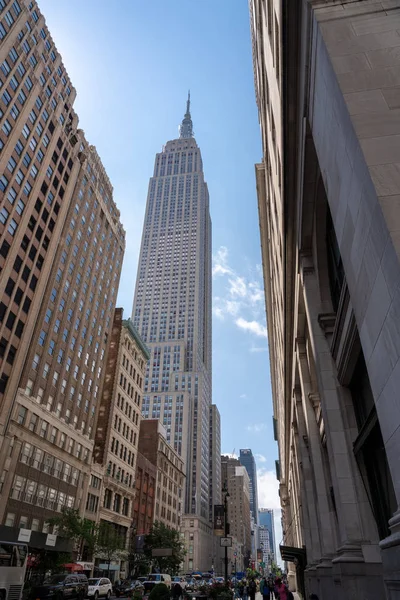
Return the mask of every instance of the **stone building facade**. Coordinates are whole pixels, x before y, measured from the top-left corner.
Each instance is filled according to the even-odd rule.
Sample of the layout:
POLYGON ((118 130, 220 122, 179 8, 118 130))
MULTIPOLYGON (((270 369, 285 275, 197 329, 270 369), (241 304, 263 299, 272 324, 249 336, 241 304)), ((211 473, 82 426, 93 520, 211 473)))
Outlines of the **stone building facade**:
POLYGON ((240 563, 237 561, 238 570, 246 569, 249 565, 252 547, 251 538, 250 481, 250 479, 246 468, 237 459, 222 455, 221 458, 221 481, 228 491, 228 513, 227 517, 230 525, 230 533, 234 541, 233 546, 233 554, 231 562, 234 562, 234 551, 240 558, 240 563))
POLYGON ((145 535, 150 532, 154 519, 155 491, 156 487, 157 469, 155 465, 146 458, 139 452, 137 453, 136 474, 136 490, 133 514, 133 520, 132 525, 136 535, 145 535))
POLYGON ((183 509, 184 497, 185 474, 183 461, 166 439, 166 431, 162 424, 156 419, 143 419, 140 426, 139 445, 139 452, 157 468, 156 479, 156 491, 155 500, 154 521, 158 521, 173 529, 180 529, 181 517, 183 509))
POLYGON ((76 94, 36 2, 9 1, 0 15, 0 75, 2 92, 0 102, 0 507, 1 536, 6 540, 10 534, 18 537, 18 527, 33 533, 35 547, 47 547, 47 518, 60 512, 63 507, 75 508, 84 514, 90 478, 97 414, 104 377, 104 359, 111 329, 125 245, 125 236, 112 195, 113 189, 95 148, 89 145, 78 125, 78 118, 72 107, 76 94))
MULTIPOLYGON (((132 539, 132 525, 136 488, 137 457, 138 451, 144 374, 149 354, 130 318, 124 321, 122 307, 115 310, 105 368, 105 379, 99 406, 94 449, 94 463, 103 467, 102 482, 99 491, 99 500, 93 489, 89 489, 86 507, 87 518, 92 518, 97 512, 97 521, 110 523, 126 541, 127 549, 132 539)), ((114 566, 114 571, 121 567, 116 576, 122 578, 128 575, 122 568, 126 566, 124 561, 118 560, 114 566)), ((99 565, 102 560, 96 560, 99 565)))
POLYGON ((283 558, 288 561, 290 584, 303 594, 316 593, 321 600, 333 598, 400 598, 400 460, 400 413, 398 405, 400 342, 399 320, 400 306, 400 203, 399 83, 400 79, 400 8, 397 0, 324 1, 320 0, 251 0, 250 5, 256 93, 263 141, 263 159, 256 169, 270 352, 274 415, 277 420, 280 463, 280 492, 283 514, 283 558))

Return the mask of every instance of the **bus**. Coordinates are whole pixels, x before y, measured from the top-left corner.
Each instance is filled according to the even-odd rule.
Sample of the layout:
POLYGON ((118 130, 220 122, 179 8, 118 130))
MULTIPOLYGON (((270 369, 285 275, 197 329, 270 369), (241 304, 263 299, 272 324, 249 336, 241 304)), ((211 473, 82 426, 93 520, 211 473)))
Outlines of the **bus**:
POLYGON ((24 584, 27 565, 28 549, 26 544, 14 542, 6 542, 0 541, 0 600, 21 600, 24 584))

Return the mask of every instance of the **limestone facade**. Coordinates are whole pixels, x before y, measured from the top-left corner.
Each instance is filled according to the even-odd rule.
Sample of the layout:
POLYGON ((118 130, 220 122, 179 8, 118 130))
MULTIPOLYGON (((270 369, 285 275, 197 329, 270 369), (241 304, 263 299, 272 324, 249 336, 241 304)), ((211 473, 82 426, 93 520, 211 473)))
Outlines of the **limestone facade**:
POLYGON ((290 585, 304 595, 314 591, 321 600, 333 598, 400 598, 400 416, 398 394, 400 383, 400 261, 400 128, 400 8, 398 0, 323 1, 251 0, 250 5, 256 92, 263 142, 263 160, 256 168, 269 337, 274 413, 277 420, 280 468, 280 494, 283 512, 283 555, 292 559, 288 564, 290 585))

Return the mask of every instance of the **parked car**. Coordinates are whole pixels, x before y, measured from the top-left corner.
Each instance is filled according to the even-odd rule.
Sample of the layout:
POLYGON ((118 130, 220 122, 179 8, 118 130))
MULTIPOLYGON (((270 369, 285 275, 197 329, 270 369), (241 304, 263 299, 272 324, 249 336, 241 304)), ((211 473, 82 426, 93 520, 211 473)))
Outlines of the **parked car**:
POLYGON ((107 578, 90 578, 88 581, 88 596, 92 597, 96 600, 100 597, 104 597, 108 599, 112 596, 112 586, 111 581, 107 578))
POLYGON ((131 595, 134 590, 138 588, 143 588, 143 583, 138 580, 125 580, 114 587, 114 592, 117 598, 124 596, 131 595))
POLYGON ((143 587, 143 600, 148 600, 149 595, 152 590, 159 582, 153 581, 146 581, 142 583, 143 587))
POLYGON ((88 581, 85 575, 68 574, 64 574, 54 575, 45 580, 43 584, 39 586, 34 586, 31 590, 30 597, 35 600, 41 600, 49 597, 53 597, 57 600, 71 600, 73 599, 84 600, 88 592, 88 581))

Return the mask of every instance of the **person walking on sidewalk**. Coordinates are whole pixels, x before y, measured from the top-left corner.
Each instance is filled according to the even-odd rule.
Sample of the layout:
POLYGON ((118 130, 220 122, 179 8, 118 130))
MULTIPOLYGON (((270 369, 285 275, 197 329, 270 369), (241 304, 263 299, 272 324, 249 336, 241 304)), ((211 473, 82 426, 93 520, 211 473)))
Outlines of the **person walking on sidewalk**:
POLYGON ((294 597, 292 593, 284 583, 283 583, 281 578, 277 578, 275 582, 275 586, 274 590, 276 599, 279 600, 294 600, 294 597))
POLYGON ((270 600, 270 588, 266 577, 263 577, 263 578, 260 583, 260 591, 263 597, 263 600, 270 600))
POLYGON ((257 585, 254 579, 255 578, 252 578, 249 583, 248 588, 248 592, 250 600, 255 600, 255 598, 257 590, 257 585))

